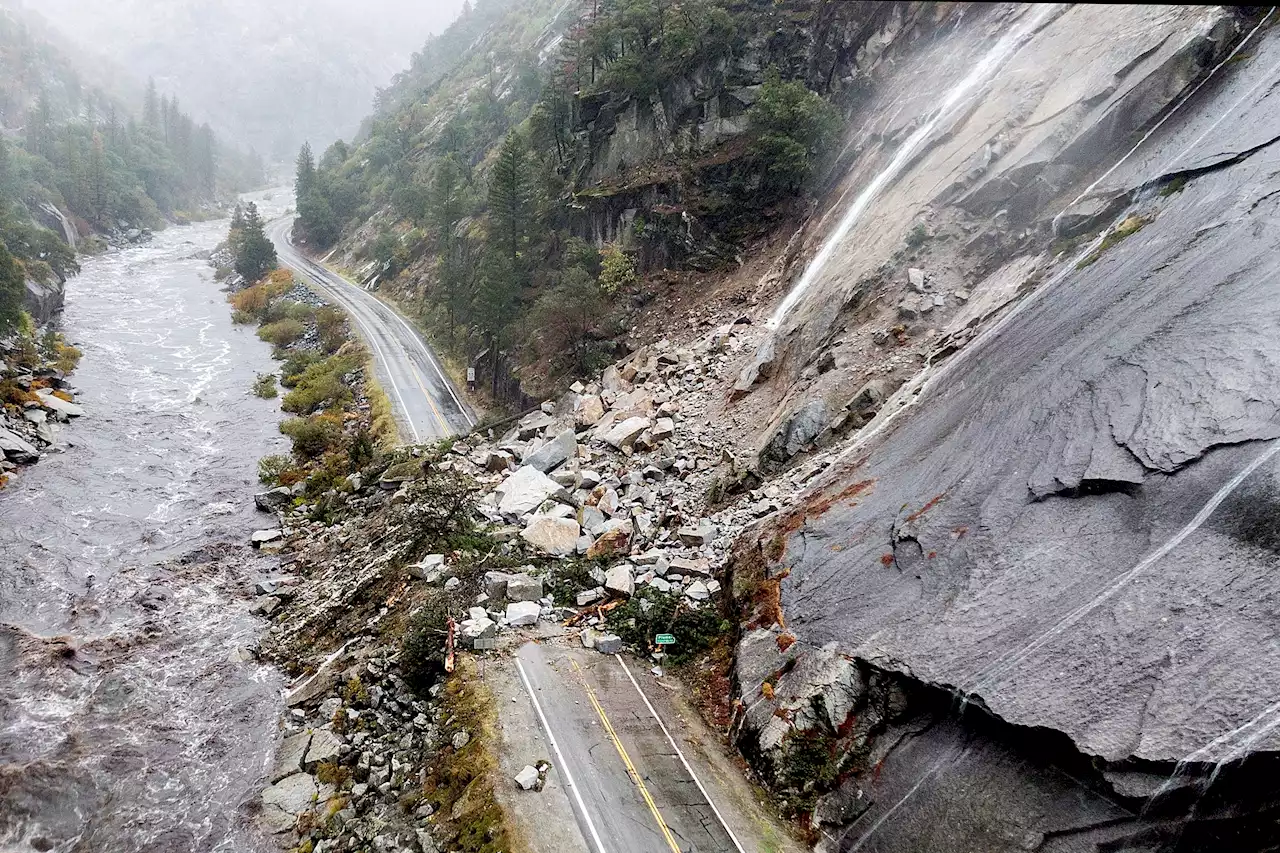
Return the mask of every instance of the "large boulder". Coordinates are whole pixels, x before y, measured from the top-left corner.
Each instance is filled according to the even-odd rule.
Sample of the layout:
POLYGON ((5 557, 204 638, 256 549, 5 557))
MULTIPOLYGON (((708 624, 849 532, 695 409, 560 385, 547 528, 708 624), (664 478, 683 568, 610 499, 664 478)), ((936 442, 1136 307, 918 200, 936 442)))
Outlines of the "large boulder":
POLYGON ((575 430, 569 429, 562 432, 552 439, 541 446, 524 460, 525 465, 544 473, 548 473, 575 456, 577 449, 575 430))
POLYGON ((3 453, 4 457, 14 462, 25 463, 36 462, 39 458, 39 451, 31 444, 16 434, 4 428, 0 428, 0 449, 3 453))
POLYGON ((40 389, 35 392, 39 399, 41 406, 53 412, 63 419, 82 416, 84 412, 82 407, 74 403, 66 401, 59 397, 51 389, 40 389))
POLYGON ((258 510, 269 513, 275 513, 290 505, 293 499, 292 491, 287 487, 282 486, 263 493, 256 494, 253 499, 258 510))
POLYGON ((581 533, 581 528, 577 521, 571 518, 535 517, 530 524, 521 534, 522 538, 541 551, 554 556, 566 556, 574 553, 581 533))
POLYGON ((298 817, 311 811, 318 798, 320 789, 314 777, 304 773, 295 773, 283 779, 264 790, 261 796, 262 804, 261 818, 272 833, 282 833, 292 830, 297 824, 298 817))
POLYGON ((521 467, 498 487, 496 491, 499 511, 507 515, 518 516, 531 512, 551 496, 563 495, 563 487, 534 467, 525 465, 521 467))
POLYGON ((629 418, 611 428, 599 436, 603 442, 613 447, 620 449, 631 446, 640 435, 651 426, 650 418, 637 416, 629 418))
POLYGON ((763 471, 777 471, 821 435, 830 423, 830 414, 825 401, 815 399, 793 413, 781 423, 766 443, 760 453, 759 464, 763 471))

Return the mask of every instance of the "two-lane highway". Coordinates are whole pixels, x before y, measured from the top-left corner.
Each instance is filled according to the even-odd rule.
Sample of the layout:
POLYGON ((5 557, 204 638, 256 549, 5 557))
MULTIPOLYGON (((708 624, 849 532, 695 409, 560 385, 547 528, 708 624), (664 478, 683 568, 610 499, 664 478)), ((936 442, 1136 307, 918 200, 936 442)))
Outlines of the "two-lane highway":
MULTIPOLYGON (((756 828, 739 803, 710 771, 705 756, 697 752, 663 696, 648 696, 632 668, 621 656, 608 656, 559 644, 527 643, 516 654, 516 667, 552 748, 551 762, 568 795, 589 853, 745 853, 759 848, 756 828)), ((652 687, 654 683, 645 670, 642 679, 652 687)))
POLYGON ((394 406, 404 439, 417 443, 468 433, 476 422, 474 415, 442 368, 430 346, 406 320, 374 295, 304 256, 293 246, 290 236, 294 218, 290 216, 271 222, 266 231, 274 244, 280 261, 323 295, 345 310, 352 320, 359 335, 371 351, 378 379, 394 406))

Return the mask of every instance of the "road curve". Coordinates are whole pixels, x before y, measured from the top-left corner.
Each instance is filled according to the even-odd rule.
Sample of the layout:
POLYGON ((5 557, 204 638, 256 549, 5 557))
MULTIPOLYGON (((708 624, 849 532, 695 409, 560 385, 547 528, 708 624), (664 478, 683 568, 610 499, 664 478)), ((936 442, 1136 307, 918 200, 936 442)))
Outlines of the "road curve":
POLYGON ((395 408, 402 438, 415 444, 469 432, 476 422, 474 415, 443 370, 430 346, 414 328, 392 308, 367 291, 304 256, 293 245, 291 239, 293 216, 286 216, 269 224, 266 230, 276 249, 280 262, 349 314, 359 335, 372 352, 377 378, 395 408))

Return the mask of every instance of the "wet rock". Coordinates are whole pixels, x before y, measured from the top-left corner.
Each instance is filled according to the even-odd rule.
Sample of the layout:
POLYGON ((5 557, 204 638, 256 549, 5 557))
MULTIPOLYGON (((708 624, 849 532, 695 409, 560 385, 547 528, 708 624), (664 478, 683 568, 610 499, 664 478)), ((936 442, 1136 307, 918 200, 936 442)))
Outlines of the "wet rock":
POLYGON ((264 790, 261 796, 262 804, 261 819, 273 833, 284 833, 294 828, 299 816, 310 811, 318 796, 319 790, 315 779, 306 773, 296 773, 283 779, 264 790))
POLYGON ((292 503, 293 497, 290 488, 282 486, 254 496, 255 505, 258 510, 269 513, 275 513, 287 507, 292 503))
POLYGON ((829 412, 825 401, 815 400, 807 404, 795 412, 780 424, 766 443, 760 454, 759 463, 762 469, 768 471, 778 470, 814 441, 826 428, 830 420, 829 412))
POLYGON ((523 539, 543 552, 555 556, 566 556, 575 553, 581 532, 578 522, 570 518, 557 518, 535 517, 521 535, 523 539))
POLYGON ((14 433, 4 428, 0 428, 0 449, 5 457, 15 462, 24 463, 31 463, 39 460, 39 452, 34 446, 14 433))
POLYGON ((735 400, 747 395, 756 384, 772 377, 777 357, 775 338, 771 335, 760 345, 752 360, 742 369, 731 393, 731 400, 735 400))
POLYGON ((575 432, 571 429, 564 431, 535 451, 524 460, 525 464, 543 473, 548 473, 576 455, 577 445, 575 432))
POLYGON ((522 466, 496 489, 499 511, 506 515, 519 516, 533 511, 546 500, 554 496, 563 495, 563 487, 537 469, 529 466, 522 466))
POLYGON ((338 736, 328 729, 321 728, 314 731, 303 762, 304 770, 313 771, 318 764, 322 762, 335 760, 340 755, 343 742, 338 736))
POLYGON ((254 532, 251 536, 251 545, 257 549, 266 544, 275 542, 283 538, 283 532, 279 529, 267 529, 254 532))
POLYGON ((923 270, 916 268, 908 268, 907 273, 908 282, 911 289, 919 293, 923 293, 926 288, 926 276, 923 270))
POLYGON ((35 392, 42 407, 52 411, 63 419, 82 416, 84 412, 83 408, 76 404, 68 402, 60 398, 51 389, 39 389, 35 392))
POLYGON ((311 739, 311 734, 305 732, 285 738, 277 752, 274 766, 269 778, 272 784, 302 770, 302 763, 311 739))

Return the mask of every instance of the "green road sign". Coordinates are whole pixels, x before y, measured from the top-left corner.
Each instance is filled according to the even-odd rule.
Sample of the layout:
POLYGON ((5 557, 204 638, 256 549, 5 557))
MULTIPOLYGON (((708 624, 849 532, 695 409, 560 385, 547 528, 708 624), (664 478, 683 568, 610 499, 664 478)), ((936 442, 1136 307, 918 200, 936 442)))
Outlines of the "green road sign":
POLYGON ((655 639, 655 644, 660 646, 665 645, 673 645, 676 641, 675 637, 671 634, 667 634, 658 634, 655 639))

